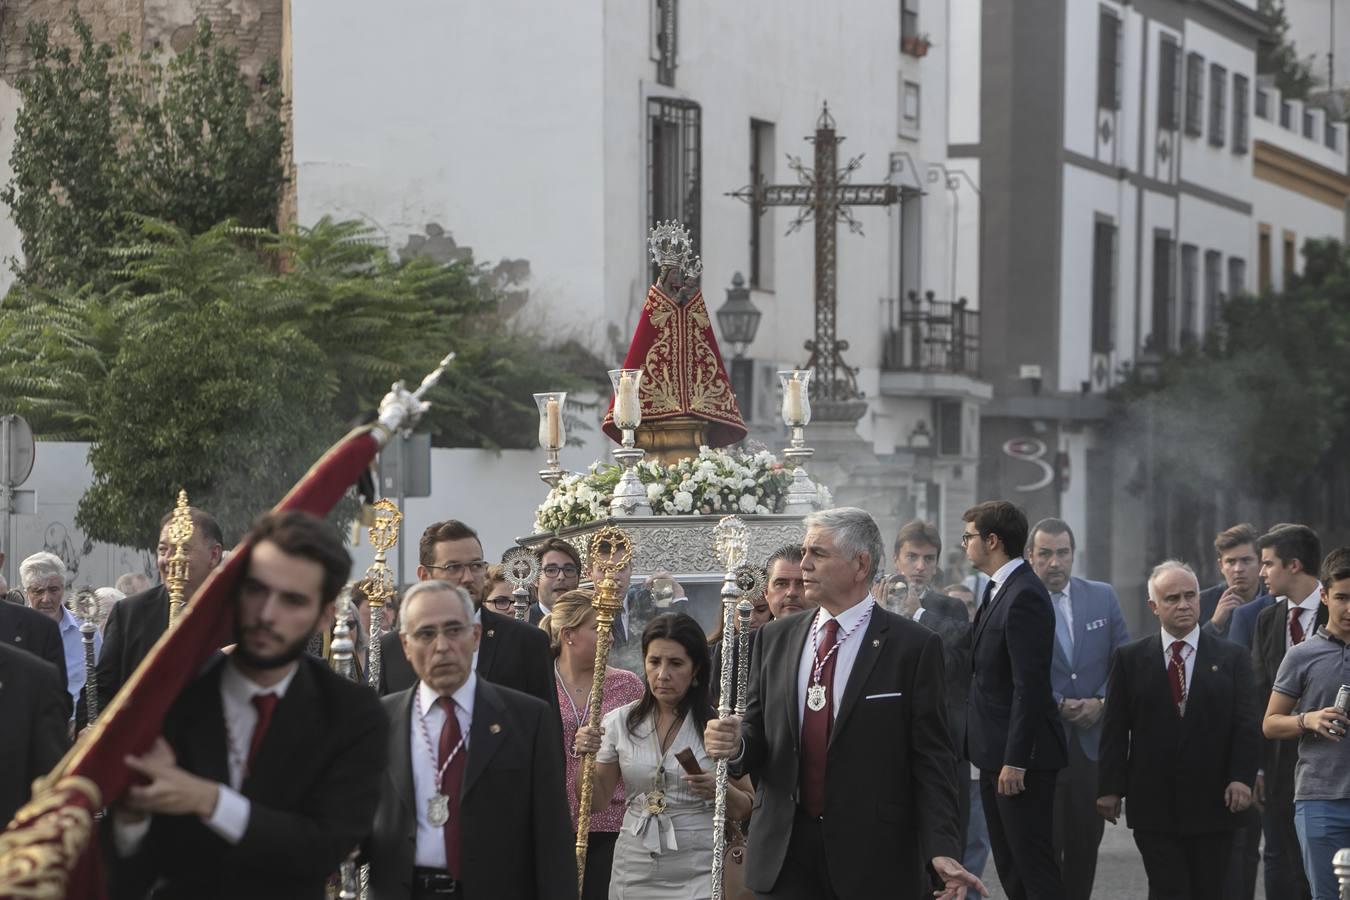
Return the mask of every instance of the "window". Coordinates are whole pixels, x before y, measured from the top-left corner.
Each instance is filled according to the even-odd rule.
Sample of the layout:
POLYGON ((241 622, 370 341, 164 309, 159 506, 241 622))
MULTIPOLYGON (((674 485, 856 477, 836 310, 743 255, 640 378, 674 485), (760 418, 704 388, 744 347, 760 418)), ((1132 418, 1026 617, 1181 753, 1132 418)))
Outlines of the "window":
POLYGON ((916 83, 909 81, 904 81, 902 86, 901 135, 916 136, 920 125, 920 86, 916 83))
POLYGON ((1195 332, 1195 325, 1197 309, 1198 271, 1199 255, 1197 246, 1187 244, 1181 247, 1181 310, 1179 334, 1183 342, 1193 339, 1195 332))
POLYGON ((933 406, 936 429, 936 450, 939 455, 948 456, 958 456, 962 454, 962 422, 963 414, 962 403, 958 400, 939 399, 933 401, 933 406))
POLYGON ((907 300, 911 293, 922 295, 922 274, 921 270, 922 250, 922 194, 911 191, 901 193, 900 212, 900 296, 907 300))
POLYGON ((1093 353, 1109 354, 1114 348, 1114 315, 1116 282, 1115 265, 1117 228, 1113 222, 1100 220, 1095 223, 1094 234, 1092 288, 1091 348, 1093 353))
POLYGON ((679 220, 689 231, 697 253, 700 247, 701 196, 701 107, 692 101, 669 98, 651 98, 648 102, 649 129, 648 170, 648 203, 649 227, 663 220, 679 220))
POLYGON ((912 41, 920 37, 919 26, 919 0, 901 0, 901 38, 903 47, 906 41, 912 41))
POLYGON ((1290 102, 1286 101, 1282 101, 1280 107, 1280 119, 1279 124, 1284 128, 1288 129, 1292 128, 1292 107, 1290 102))
POLYGON ((1203 328, 1197 328, 1197 334, 1213 329, 1218 321, 1222 299, 1222 253, 1211 250, 1205 253, 1204 268, 1204 319, 1203 328))
POLYGON ((1338 135, 1335 123, 1328 119, 1325 123, 1325 127, 1324 142, 1326 147, 1333 150, 1338 150, 1338 135))
MULTIPOLYGON (((775 229, 769 212, 751 203, 750 211, 750 286, 755 289, 772 290, 773 285, 775 229)), ((750 123, 750 136, 751 148, 750 169, 751 183, 755 185, 771 183, 773 177, 773 166, 776 158, 775 141, 775 127, 773 123, 752 119, 750 123)))
POLYGON ((1314 139, 1314 116, 1311 111, 1305 110, 1303 114, 1302 123, 1302 133, 1305 138, 1310 139, 1314 139))
POLYGON ((1234 153, 1244 154, 1248 151, 1249 141, 1248 101, 1249 87, 1249 79, 1244 75, 1235 73, 1233 81, 1233 129, 1232 148, 1234 153))
POLYGON ((1204 57, 1197 53, 1191 53, 1187 55, 1186 74, 1186 92, 1185 133, 1192 136, 1199 136, 1203 134, 1203 122, 1202 118, 1204 57))
POLYGON ((1246 260, 1239 257, 1230 257, 1228 261, 1228 283, 1227 296, 1230 298, 1238 296, 1246 291, 1246 260))
POLYGON ((1167 231, 1156 231, 1153 244, 1152 305, 1152 347, 1161 354, 1174 347, 1173 323, 1175 316, 1175 245, 1167 231))
POLYGON ((1181 72, 1180 68, 1181 56, 1180 47, 1174 38, 1164 34, 1161 43, 1159 70, 1158 124, 1159 129, 1176 130, 1180 125, 1180 103, 1181 72))
POLYGON ((1121 23, 1113 12, 1103 9, 1099 14, 1098 93, 1098 104, 1100 108, 1116 110, 1120 108, 1120 46, 1121 23))
POLYGON ((1282 273, 1282 289, 1288 290, 1292 285, 1292 280, 1296 274, 1296 240, 1294 232, 1285 230, 1283 234, 1282 273))
POLYGON ((678 17, 678 0, 654 0, 653 13, 653 24, 655 51, 654 58, 657 63, 657 83, 667 86, 674 86, 677 61, 678 17))
POLYGON ((1259 227, 1258 252, 1258 289, 1263 293, 1272 287, 1272 243, 1270 226, 1262 223, 1259 227))
POLYGON ((1269 110, 1269 96, 1267 91, 1258 88, 1256 92, 1255 105, 1255 113, 1257 117, 1264 119, 1269 119, 1270 115, 1269 110))
POLYGON ((1216 64, 1211 64, 1209 89, 1210 93, 1209 104, 1210 111, 1208 140, 1212 146, 1221 147, 1225 144, 1226 120, 1226 102, 1227 72, 1225 68, 1216 64))

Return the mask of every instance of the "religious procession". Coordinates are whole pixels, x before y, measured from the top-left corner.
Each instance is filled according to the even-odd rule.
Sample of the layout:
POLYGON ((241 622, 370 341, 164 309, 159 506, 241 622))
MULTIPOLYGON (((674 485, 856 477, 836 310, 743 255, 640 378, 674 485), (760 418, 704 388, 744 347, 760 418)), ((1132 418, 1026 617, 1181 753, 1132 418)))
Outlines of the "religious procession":
POLYGON ((0 693, 0 898, 98 900, 527 900, 966 900, 1345 900, 1350 894, 1350 499, 1350 380, 1337 352, 1350 340, 1348 82, 1335 51, 1350 42, 1350 11, 1312 0, 716 2, 374 4, 343 0, 58 0, 8 6, 0 18, 0 216, 0 693))

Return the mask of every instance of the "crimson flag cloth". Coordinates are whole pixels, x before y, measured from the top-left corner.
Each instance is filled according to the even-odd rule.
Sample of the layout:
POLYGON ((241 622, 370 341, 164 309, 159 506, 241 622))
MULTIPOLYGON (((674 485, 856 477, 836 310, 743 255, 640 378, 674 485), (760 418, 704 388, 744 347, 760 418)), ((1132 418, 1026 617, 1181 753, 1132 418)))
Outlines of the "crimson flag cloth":
MULTIPOLYGON (((250 546, 246 540, 237 546, 225 563, 213 572, 195 594, 176 625, 164 634, 92 728, 88 729, 57 767, 36 785, 33 800, 19 811, 0 837, 0 896, 98 898, 106 897, 106 881, 100 868, 97 839, 91 839, 94 812, 117 802, 133 777, 123 757, 146 753, 160 733, 165 716, 180 693, 233 633, 232 595, 247 564, 250 546)), ((374 460, 381 443, 376 435, 383 427, 374 424, 355 429, 330 449, 274 508, 275 512, 297 510, 325 517, 374 460)))
MULTIPOLYGON (((645 370, 638 390, 643 424, 682 417, 695 417, 709 422, 706 432, 707 446, 716 448, 742 441, 747 431, 712 329, 711 320, 701 290, 682 305, 654 284, 650 289, 622 367, 645 370)), ((613 421, 613 396, 602 427, 605 433, 617 443, 623 437, 613 421)))

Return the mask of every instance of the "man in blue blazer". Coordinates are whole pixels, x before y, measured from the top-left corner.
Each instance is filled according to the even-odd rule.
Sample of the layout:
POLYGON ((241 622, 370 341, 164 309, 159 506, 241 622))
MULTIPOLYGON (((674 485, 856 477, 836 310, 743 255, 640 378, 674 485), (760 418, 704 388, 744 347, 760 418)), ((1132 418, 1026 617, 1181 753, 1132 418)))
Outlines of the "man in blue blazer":
POLYGON ((1130 638, 1116 593, 1110 584, 1070 576, 1076 548, 1073 532, 1064 520, 1047 517, 1032 527, 1027 555, 1032 567, 1050 594, 1056 617, 1056 636, 1051 673, 1053 694, 1068 738, 1068 766, 1060 771, 1055 791, 1054 846, 1068 900, 1089 900, 1092 894, 1098 850, 1105 826, 1096 809, 1098 747, 1111 658, 1115 650, 1130 638))
POLYGON ((1257 618, 1262 609, 1275 601, 1266 593, 1260 578, 1260 554, 1257 548, 1257 533, 1251 524, 1242 523, 1230 527, 1218 533, 1214 542, 1218 566, 1224 580, 1202 591, 1199 596, 1202 625, 1207 631, 1250 649, 1257 618))

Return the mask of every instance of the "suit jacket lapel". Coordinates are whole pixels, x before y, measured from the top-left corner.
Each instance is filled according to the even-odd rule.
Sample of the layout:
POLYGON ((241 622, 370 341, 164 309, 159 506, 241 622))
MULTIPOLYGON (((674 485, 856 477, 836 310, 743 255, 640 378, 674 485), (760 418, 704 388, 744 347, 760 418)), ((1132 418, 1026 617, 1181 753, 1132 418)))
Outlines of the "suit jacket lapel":
POLYGON ((476 671, 480 675, 489 679, 498 646, 496 614, 484 608, 481 612, 481 632, 476 671))
POLYGON ((505 732, 504 706, 500 702, 495 688, 480 678, 476 687, 464 779, 461 797, 467 796, 476 780, 485 770, 488 763, 506 739, 505 732))
POLYGON ((268 728, 264 735, 252 767, 243 784, 243 793, 251 798, 262 798, 284 789, 285 781, 292 776, 295 750, 307 745, 314 735, 324 732, 324 723, 318 710, 318 690, 307 658, 301 658, 295 676, 285 694, 278 703, 268 728))
POLYGON ((844 694, 830 732, 831 745, 842 729, 858 701, 867 680, 880 655, 884 652, 888 628, 886 618, 878 608, 874 608, 866 630, 860 637, 861 642, 846 684, 844 694))
POLYGON ((199 684, 201 693, 193 702, 197 704, 198 713, 188 717, 192 720, 188 732, 181 740, 189 749, 191 761, 190 769, 193 773, 224 784, 230 784, 228 733, 226 729, 220 683, 223 663, 211 669, 199 684))
POLYGON ((800 621, 795 621, 786 641, 789 652, 789 664, 785 666, 785 675, 788 680, 782 693, 787 703, 787 722, 789 723, 794 747, 800 746, 801 710, 802 700, 799 693, 799 677, 801 661, 804 653, 809 652, 809 638, 817 613, 807 615, 803 614, 799 616, 800 621))
POLYGON ((997 587, 987 603, 983 606, 979 625, 974 636, 973 645, 978 642, 990 619, 995 609, 1003 600, 1006 595, 1013 589, 1013 585, 1020 576, 1025 564, 1016 567, 1003 584, 997 587))
POLYGON ((405 824, 411 823, 411 831, 416 831, 416 802, 412 771, 411 739, 412 713, 414 698, 419 686, 415 685, 406 692, 405 700, 390 717, 389 760, 386 775, 394 784, 394 794, 405 807, 405 824))

